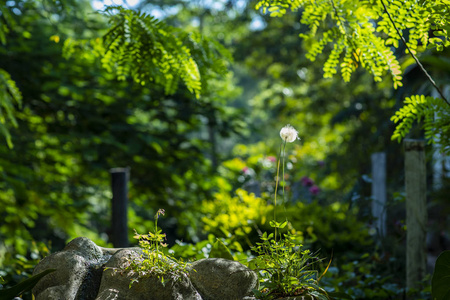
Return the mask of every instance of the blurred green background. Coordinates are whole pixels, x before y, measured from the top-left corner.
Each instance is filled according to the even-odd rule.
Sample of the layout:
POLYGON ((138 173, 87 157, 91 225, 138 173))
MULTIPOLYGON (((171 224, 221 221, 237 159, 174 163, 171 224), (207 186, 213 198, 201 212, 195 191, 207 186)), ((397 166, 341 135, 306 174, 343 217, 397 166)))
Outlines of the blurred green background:
MULTIPOLYGON (((363 70, 356 70, 349 84, 338 78, 323 78, 324 55, 313 62, 305 58, 298 13, 290 13, 281 18, 272 18, 254 9, 256 1, 239 0, 215 1, 164 1, 8 0, 1 4, 0 101, 12 96, 5 87, 14 82, 21 94, 21 105, 16 101, 10 115, 3 114, 1 121, 10 134, 11 148, 2 134, 0 148, 0 275, 5 288, 30 275, 39 259, 51 252, 61 250, 69 240, 85 235, 101 246, 111 246, 111 188, 109 169, 116 167, 129 167, 129 237, 132 245, 133 228, 143 234, 153 228, 153 215, 162 207, 167 213, 159 222, 175 255, 191 259, 206 257, 215 238, 221 238, 238 258, 245 259, 261 231, 270 231, 268 220, 272 219, 277 157, 280 144, 279 130, 288 123, 298 130, 301 140, 287 146, 284 207, 278 214, 290 221, 289 230, 297 233, 301 243, 329 259, 333 253, 332 266, 323 281, 328 288, 346 291, 358 299, 398 299, 405 292, 405 249, 404 174, 402 145, 390 139, 396 125, 388 120, 402 104, 403 98, 413 93, 430 93, 431 89, 408 56, 396 52, 404 70, 404 86, 395 91, 389 79, 377 83, 363 70), (140 84, 128 76, 122 80, 104 67, 108 58, 100 58, 94 46, 114 24, 110 13, 101 11, 114 4, 145 12, 182 31, 183 38, 192 40, 191 55, 197 60, 202 78, 202 92, 199 98, 180 81, 170 92, 157 81, 140 84), (370 211, 371 191, 371 153, 387 152, 387 189, 388 203, 387 236, 381 239, 372 225, 374 221, 370 211)), ((449 247, 449 177, 444 172, 437 187, 433 171, 432 146, 427 149, 429 161, 429 252, 434 255, 449 247)), ((437 55, 431 50, 421 56, 428 70, 443 82, 450 82, 450 53, 447 49, 437 55)), ((421 127, 414 127, 409 137, 423 138, 421 127)), ((429 291, 428 280, 415 295, 429 291)))

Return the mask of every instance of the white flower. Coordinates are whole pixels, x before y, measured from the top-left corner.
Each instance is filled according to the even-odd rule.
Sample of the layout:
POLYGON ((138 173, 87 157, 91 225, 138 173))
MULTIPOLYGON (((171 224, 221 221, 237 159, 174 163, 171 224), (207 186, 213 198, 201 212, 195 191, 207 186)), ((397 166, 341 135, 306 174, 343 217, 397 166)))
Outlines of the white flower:
POLYGON ((297 139, 299 139, 297 130, 295 130, 292 126, 288 124, 281 129, 280 134, 281 138, 285 141, 288 142, 292 142, 296 140, 297 139))

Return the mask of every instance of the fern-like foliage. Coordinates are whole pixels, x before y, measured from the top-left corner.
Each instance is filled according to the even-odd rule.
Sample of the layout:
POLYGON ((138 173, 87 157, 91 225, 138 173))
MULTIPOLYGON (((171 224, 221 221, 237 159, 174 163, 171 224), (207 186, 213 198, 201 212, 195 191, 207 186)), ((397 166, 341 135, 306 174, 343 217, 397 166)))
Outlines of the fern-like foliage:
POLYGON ((443 102, 442 99, 431 97, 430 96, 426 97, 422 95, 414 95, 405 99, 404 104, 406 104, 391 117, 391 121, 395 122, 397 125, 391 139, 401 141, 411 129, 415 121, 423 123, 423 127, 426 137, 430 143, 434 143, 440 147, 443 153, 450 154, 450 147, 449 143, 450 139, 450 106, 443 102))
POLYGON ((198 98, 205 89, 210 78, 220 75, 225 75, 228 71, 228 63, 231 59, 229 52, 217 42, 208 39, 195 32, 188 32, 169 26, 163 21, 157 19, 147 14, 119 7, 109 7, 106 11, 110 24, 110 30, 101 39, 83 40, 66 39, 63 51, 66 58, 83 53, 91 53, 100 58, 103 66, 106 70, 115 74, 119 80, 124 80, 130 76, 134 81, 143 85, 150 82, 163 86, 166 94, 172 94, 176 92, 180 83, 184 83, 188 90, 198 98))
POLYGON ((102 61, 104 67, 108 70, 116 73, 118 78, 123 80, 129 75, 137 82, 143 84, 147 81, 153 81, 164 86, 167 94, 172 94, 176 91, 179 80, 183 81, 188 89, 198 97, 201 91, 201 79, 197 64, 193 59, 189 49, 182 42, 176 29, 149 15, 118 7, 109 7, 107 11, 111 25, 110 29, 103 38, 105 51, 102 61))
POLYGON ((20 107, 22 100, 22 96, 14 81, 10 77, 9 73, 2 69, 0 69, 0 131, 6 139, 7 144, 10 149, 13 145, 10 134, 8 129, 8 125, 11 124, 17 128, 17 122, 14 116, 14 105, 16 102, 20 107))
POLYGON ((301 11, 301 23, 308 26, 308 32, 300 35, 304 40, 308 52, 306 57, 313 60, 320 54, 328 44, 332 44, 331 52, 324 66, 324 77, 331 77, 336 74, 339 68, 344 80, 349 81, 352 73, 358 66, 362 66, 373 75, 375 81, 381 81, 384 74, 388 72, 392 77, 394 88, 402 86, 402 73, 398 60, 394 55, 391 47, 399 47, 400 37, 384 8, 383 2, 400 32, 408 30, 409 38, 407 42, 409 48, 415 55, 420 45, 430 48, 434 47, 439 51, 450 45, 448 34, 450 23, 449 3, 445 0, 354 0, 259 0, 256 9, 262 8, 264 13, 269 12, 271 16, 283 16, 288 9, 301 11))
POLYGON ((189 49, 190 53, 198 68, 201 80, 201 92, 202 96, 209 96, 218 92, 209 88, 213 79, 223 80, 226 75, 229 74, 229 64, 232 60, 231 53, 225 47, 215 40, 208 38, 195 31, 190 32, 186 32, 180 35, 183 45, 189 49))

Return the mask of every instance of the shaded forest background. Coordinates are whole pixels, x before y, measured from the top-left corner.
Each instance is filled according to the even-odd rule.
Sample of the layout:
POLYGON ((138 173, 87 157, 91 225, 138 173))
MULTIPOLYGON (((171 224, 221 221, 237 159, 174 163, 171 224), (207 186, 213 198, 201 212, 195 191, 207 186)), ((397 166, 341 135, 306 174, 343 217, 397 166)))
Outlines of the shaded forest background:
MULTIPOLYGON (((36 261, 50 251, 60 250, 71 239, 85 235, 101 246, 111 246, 110 217, 111 190, 109 169, 116 167, 130 167, 129 217, 130 243, 135 229, 142 234, 153 228, 153 217, 158 209, 165 208, 166 216, 158 221, 175 253, 186 258, 205 257, 215 238, 221 238, 240 258, 250 255, 249 248, 258 238, 258 232, 270 229, 267 220, 273 215, 273 199, 280 128, 289 123, 298 130, 301 140, 287 150, 285 215, 305 246, 325 257, 335 256, 332 267, 324 281, 331 286, 351 289, 362 299, 399 296, 404 286, 404 251, 405 235, 403 151, 400 143, 390 141, 396 125, 388 120, 402 105, 404 97, 416 93, 431 95, 432 89, 412 59, 401 50, 395 52, 404 71, 403 87, 394 91, 390 78, 377 83, 365 70, 356 69, 350 84, 337 77, 323 78, 324 57, 308 60, 299 34, 303 32, 297 13, 286 14, 283 18, 272 18, 254 9, 256 1, 141 1, 134 7, 164 21, 189 48, 201 75, 201 95, 181 80, 168 87, 160 82, 139 82, 124 73, 122 77, 108 69, 114 58, 99 55, 98 44, 114 24, 114 11, 95 10, 89 0, 46 1, 8 0, 1 7, 0 80, 13 80, 21 94, 10 117, 4 116, 2 122, 9 130, 11 146, 3 136, 0 151, 0 276, 10 285, 29 275, 36 261), (388 196, 388 235, 382 239, 372 225, 374 221, 370 211, 371 191, 371 153, 387 152, 388 196), (17 124, 4 122, 8 117, 16 120, 17 124)), ((434 172, 433 149, 429 146, 429 250, 433 255, 449 246, 448 164, 440 162, 445 172, 437 177, 434 172)), ((437 54, 434 50, 424 51, 419 58, 447 94, 450 71, 450 52, 445 49, 437 54)), ((423 138, 421 127, 415 126, 408 136, 423 138)))

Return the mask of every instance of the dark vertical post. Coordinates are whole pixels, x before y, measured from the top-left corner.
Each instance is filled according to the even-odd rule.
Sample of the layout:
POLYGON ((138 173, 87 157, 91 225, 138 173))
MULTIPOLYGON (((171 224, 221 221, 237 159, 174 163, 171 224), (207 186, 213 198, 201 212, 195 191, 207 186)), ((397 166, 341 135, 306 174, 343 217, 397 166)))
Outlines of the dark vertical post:
POLYGON ((420 281, 424 278, 426 270, 426 232, 427 218, 426 195, 426 177, 425 142, 421 140, 404 139, 405 155, 405 179, 406 201, 406 222, 407 230, 406 253, 406 278, 407 288, 412 288, 416 286, 418 281, 420 281))
POLYGON ((125 247, 129 247, 128 238, 128 226, 127 222, 128 200, 128 188, 129 172, 129 168, 114 168, 110 170, 111 175, 112 189, 112 217, 111 221, 112 231, 112 242, 114 246, 118 248, 125 247))
POLYGON ((208 124, 208 129, 209 139, 211 146, 211 156, 212 166, 214 171, 218 168, 217 151, 216 131, 215 129, 217 124, 216 123, 214 111, 211 109, 209 113, 208 124))
POLYGON ((375 225, 380 236, 380 237, 384 237, 386 233, 386 167, 386 152, 378 152, 371 155, 372 167, 372 215, 376 220, 375 225))

